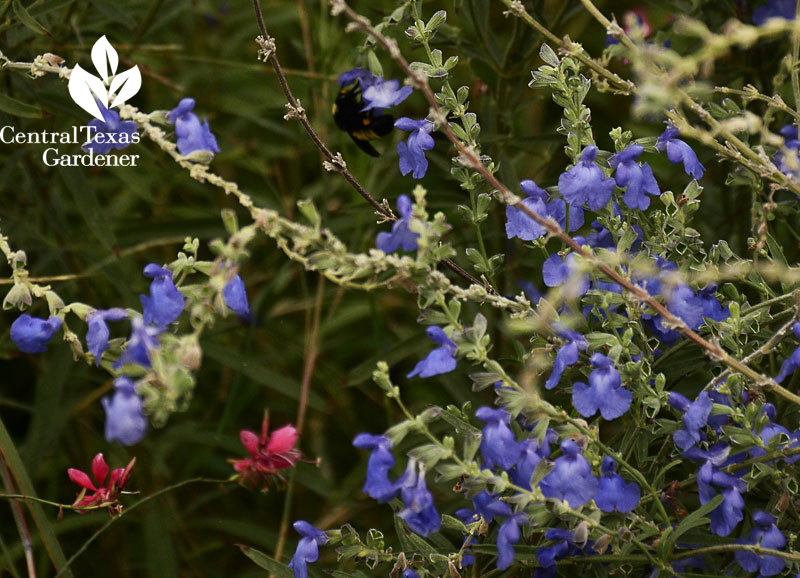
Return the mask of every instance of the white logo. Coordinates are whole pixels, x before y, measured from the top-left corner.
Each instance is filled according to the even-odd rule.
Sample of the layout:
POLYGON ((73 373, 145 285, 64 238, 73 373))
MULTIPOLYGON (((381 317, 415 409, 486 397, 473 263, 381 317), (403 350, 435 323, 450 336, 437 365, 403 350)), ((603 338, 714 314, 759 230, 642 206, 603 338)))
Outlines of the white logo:
POLYGON ((96 41, 91 50, 91 58, 99 77, 88 72, 76 64, 72 70, 68 86, 70 97, 83 109, 99 120, 104 121, 98 101, 107 109, 122 105, 139 91, 141 87, 141 74, 137 65, 116 75, 118 64, 118 55, 116 51, 104 35, 96 41), (109 102, 112 96, 113 100, 109 102))

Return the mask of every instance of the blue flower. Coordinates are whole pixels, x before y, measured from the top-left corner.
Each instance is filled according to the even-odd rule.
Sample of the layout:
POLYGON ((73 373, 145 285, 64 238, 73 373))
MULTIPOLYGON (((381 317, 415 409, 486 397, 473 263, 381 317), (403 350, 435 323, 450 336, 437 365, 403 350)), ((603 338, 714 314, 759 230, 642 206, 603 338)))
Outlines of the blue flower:
POLYGON ((521 456, 521 449, 509 427, 510 415, 505 410, 482 407, 475 412, 475 417, 487 423, 482 432, 483 436, 480 445, 480 449, 485 468, 491 469, 496 465, 507 471, 515 465, 521 456))
POLYGON ((707 391, 703 391, 698 396, 696 400, 687 406, 683 402, 679 397, 680 394, 670 393, 669 403, 675 407, 686 407, 683 419, 683 429, 677 431, 673 434, 673 438, 676 444, 682 450, 686 450, 693 445, 702 441, 700 430, 707 425, 709 417, 713 408, 713 403, 707 391))
POLYGON ((587 460, 582 456, 580 448, 570 439, 564 439, 561 444, 562 456, 556 459, 554 468, 540 481, 540 488, 544 496, 550 498, 556 498, 567 501, 571 508, 577 508, 589 502, 596 494, 599 484, 598 480, 591 473, 591 467, 587 460))
POLYGON ((111 398, 105 396, 101 401, 106 414, 105 437, 108 442, 116 442, 124 446, 135 445, 143 439, 147 429, 147 420, 144 414, 142 400, 136 392, 134 383, 128 376, 119 376, 114 381, 115 392, 111 398))
POLYGON ((703 324, 704 305, 703 300, 697 297, 694 292, 688 285, 681 284, 664 292, 665 301, 667 305, 667 309, 674 315, 682 319, 689 329, 696 330, 703 324))
POLYGON ((416 472, 414 460, 410 460, 401 491, 401 498, 406 508, 397 514, 409 527, 414 532, 424 537, 428 536, 432 532, 437 532, 441 526, 440 516, 435 507, 432 494, 428 489, 425 482, 425 473, 423 465, 419 464, 419 473, 416 472))
POLYGON ((402 102, 410 95, 413 90, 411 86, 400 86, 400 82, 397 79, 385 80, 379 77, 363 91, 362 98, 366 105, 362 110, 362 112, 374 109, 383 109, 398 105, 402 102))
POLYGON ((106 323, 110 321, 118 321, 128 317, 127 311, 120 308, 113 308, 108 310, 96 310, 89 313, 87 317, 88 332, 87 330, 86 340, 89 351, 93 354, 96 360, 96 365, 100 366, 102 354, 107 350, 109 346, 108 342, 110 334, 109 329, 106 323))
POLYGON ((531 490, 531 480, 533 473, 540 461, 549 455, 549 446, 544 446, 540 447, 538 441, 534 439, 527 439, 520 442, 521 457, 517 463, 515 469, 511 472, 511 476, 514 483, 528 490, 531 490))
POLYGON ((519 524, 526 520, 525 514, 519 513, 509 517, 500 527, 498 531, 496 547, 498 552, 497 565, 497 569, 501 571, 505 570, 510 567, 514 559, 514 554, 513 545, 520 541, 521 535, 519 524))
POLYGON ((753 23, 758 26, 764 25, 769 18, 780 18, 788 20, 794 20, 796 13, 796 4, 795 0, 768 0, 765 4, 755 9, 752 16, 753 23))
MULTIPOLYGON (((759 510, 752 514, 754 526, 747 540, 741 539, 736 543, 747 544, 758 544, 767 549, 782 550, 786 544, 786 539, 776 525, 776 517, 759 510)), ((761 555, 748 551, 736 551, 734 555, 738 564, 747 572, 759 572, 759 576, 764 577, 774 576, 782 571, 785 565, 785 561, 777 556, 767 555, 761 555)))
POLYGON ((554 363, 553 369, 545 384, 546 389, 550 390, 557 386, 562 375, 566 367, 574 365, 578 360, 580 351, 585 351, 588 347, 588 343, 584 337, 580 334, 564 327, 557 323, 553 328, 559 337, 567 339, 567 343, 558 349, 554 363))
POLYGON ((552 568, 555 572, 556 560, 563 558, 572 550, 576 549, 574 543, 574 536, 572 532, 560 529, 549 529, 545 531, 545 539, 554 543, 550 546, 542 546, 537 549, 536 556, 538 562, 541 567, 547 569, 552 568))
MULTIPOLYGON (((781 425, 773 422, 776 418, 776 409, 774 405, 770 403, 765 403, 763 409, 763 413, 767 415, 769 421, 757 434, 754 430, 752 433, 761 439, 763 445, 768 446, 772 438, 779 434, 783 434, 789 438, 789 442, 781 446, 781 449, 796 448, 800 446, 800 442, 796 433, 793 435, 788 429, 781 425)), ((748 454, 752 457, 758 457, 766 455, 767 451, 763 447, 754 446, 748 450, 748 454)), ((800 454, 784 458, 785 463, 793 463, 800 460, 800 454)), ((773 463, 771 461, 766 463, 773 463)))
POLYGON ((660 196, 660 190, 649 164, 645 162, 640 165, 636 161, 645 149, 642 145, 634 144, 611 157, 609 161, 610 166, 616 169, 615 179, 616 185, 622 188, 627 187, 623 199, 628 207, 644 210, 649 207, 650 199, 645 195, 660 196))
POLYGON ((144 267, 144 275, 152 279, 149 296, 139 295, 143 308, 144 323, 153 324, 160 328, 164 328, 177 319, 183 311, 185 300, 184 296, 177 288, 173 282, 171 272, 167 269, 160 267, 152 262, 144 267))
MULTIPOLYGON (((566 222, 566 205, 563 199, 555 199, 551 200, 547 192, 537 186, 533 180, 523 180, 520 184, 521 189, 528 196, 520 202, 526 208, 544 218, 551 217, 564 229, 566 222)), ((506 206, 506 223, 505 227, 508 240, 515 237, 527 241, 531 241, 539 238, 545 234, 546 230, 532 218, 520 209, 510 206, 506 206)), ((583 209, 570 207, 570 216, 569 231, 575 231, 583 225, 583 209)))
POLYGON ((340 74, 338 81, 339 86, 342 87, 352 84, 357 81, 359 82, 362 91, 369 87, 377 81, 378 77, 374 76, 370 71, 360 68, 355 68, 340 74))
POLYGON ((542 267, 543 279, 546 286, 553 288, 553 287, 564 286, 564 294, 567 299, 576 299, 584 295, 589 290, 589 276, 584 273, 580 273, 573 253, 567 254, 563 261, 561 256, 554 252, 544 263, 542 267))
POLYGON ((430 352, 426 358, 417 363, 415 367, 411 372, 407 374, 407 378, 418 376, 425 378, 453 371, 457 365, 455 357, 457 346, 439 326, 431 326, 426 331, 428 338, 440 346, 430 352))
POLYGON ((411 131, 407 143, 402 141, 398 143, 397 148, 400 172, 404 176, 413 171, 412 175, 413 179, 420 179, 425 176, 428 168, 428 161, 424 153, 434 148, 434 140, 430 133, 434 127, 433 123, 427 120, 415 120, 405 117, 401 117, 393 125, 404 131, 411 131))
POLYGON ((594 353, 591 358, 592 365, 595 369, 589 374, 589 385, 577 381, 573 386, 572 399, 576 410, 584 417, 592 417, 599 410, 604 420, 613 420, 627 412, 632 402, 633 394, 621 386, 621 380, 619 372, 615 369, 613 361, 609 358, 599 353, 594 353))
POLYGON ((747 489, 746 483, 737 477, 723 472, 718 469, 721 461, 727 460, 728 448, 720 448, 723 450, 710 455, 710 457, 699 470, 697 476, 698 491, 701 504, 705 504, 716 496, 715 487, 720 488, 724 498, 721 504, 710 513, 710 528, 713 533, 719 536, 728 536, 743 518, 744 501, 741 494, 747 489))
POLYGON ((510 506, 485 490, 483 490, 474 496, 472 500, 474 511, 467 508, 457 510, 456 515, 466 524, 474 522, 483 519, 486 523, 490 523, 496 516, 511 516, 512 512, 510 506))
MULTIPOLYGON (((780 383, 786 379, 790 375, 794 373, 800 366, 800 345, 792 353, 792 354, 783 361, 780 372, 775 378, 776 382, 780 383)), ((800 322, 796 322, 792 327, 796 337, 800 340, 800 322)))
POLYGON ((588 202, 589 208, 594 211, 598 211, 607 205, 615 188, 614 179, 605 177, 601 168, 594 163, 598 150, 596 146, 591 145, 585 148, 578 163, 567 172, 560 175, 558 183, 558 189, 569 205, 581 207, 588 202))
POLYGON ((594 499, 599 509, 605 512, 611 512, 616 510, 622 513, 626 513, 632 510, 638 505, 640 498, 640 487, 634 482, 626 483, 624 479, 615 472, 617 464, 615 460, 609 456, 605 456, 602 463, 602 473, 599 484, 599 489, 594 499))
POLYGON ((119 112, 107 108, 98 102, 98 106, 104 120, 96 119, 89 121, 88 126, 93 127, 92 140, 82 145, 82 150, 99 155, 106 155, 113 149, 123 149, 133 143, 133 136, 137 131, 137 124, 132 121, 121 121, 119 112))
POLYGON ((703 176, 705 169, 690 146, 682 140, 675 138, 681 133, 678 129, 672 126, 668 126, 664 133, 658 137, 656 145, 657 150, 662 151, 666 150, 669 161, 674 164, 683 163, 686 174, 698 180, 703 176))
POLYGON ((413 569, 407 568, 403 571, 402 576, 402 578, 419 578, 419 576, 413 569))
POLYGON ((308 578, 308 573, 307 564, 318 561, 319 551, 319 546, 325 544, 328 540, 327 534, 323 531, 316 528, 308 522, 299 520, 293 523, 294 528, 302 537, 299 542, 296 550, 288 566, 293 571, 295 578, 308 578))
POLYGON ((31 354, 42 353, 48 350, 46 345, 54 335, 61 328, 61 320, 56 317, 52 317, 45 319, 34 318, 25 312, 17 318, 12 324, 10 330, 10 337, 16 344, 20 351, 31 354))
POLYGON ((180 154, 186 156, 196 151, 206 151, 213 153, 220 152, 215 136, 212 134, 207 119, 201 124, 197 115, 192 112, 195 105, 195 100, 191 98, 184 98, 179 102, 178 106, 170 111, 167 117, 169 122, 175 124, 175 131, 177 139, 177 147, 180 154))
POLYGON ((779 132, 784 136, 784 146, 786 150, 790 154, 791 161, 787 161, 787 156, 784 150, 778 150, 773 157, 773 163, 785 174, 793 178, 797 178, 798 165, 800 161, 797 154, 800 149, 800 140, 798 140, 798 128, 790 124, 782 127, 779 132))
POLYGON ((227 307, 233 311, 245 320, 249 320, 251 316, 245 285, 238 272, 227 282, 223 289, 223 299, 227 307))
POLYGON ((146 326, 140 318, 133 318, 131 322, 131 335, 125 348, 119 358, 114 364, 114 369, 118 369, 124 365, 129 364, 135 364, 147 368, 151 368, 150 352, 158 347, 159 343, 157 337, 162 330, 156 327, 146 326))
POLYGON ((712 282, 702 289, 697 291, 697 297, 701 303, 703 311, 702 317, 711 319, 718 322, 723 321, 730 317, 729 306, 723 307, 714 295, 718 288, 717 284, 712 282))
POLYGON ((353 441, 353 445, 360 449, 371 449, 372 451, 368 460, 366 479, 362 492, 367 494, 381 503, 387 502, 396 496, 399 491, 399 483, 389 480, 389 472, 395 464, 395 458, 391 452, 392 444, 390 440, 384 436, 363 433, 357 435, 353 441))
POLYGON ((385 232, 379 232, 376 238, 376 247, 383 252, 388 254, 396 252, 400 247, 405 251, 412 251, 418 248, 417 241, 420 235, 409 230, 409 225, 412 217, 413 207, 411 200, 407 195, 399 195, 397 203, 397 207, 400 214, 401 218, 393 224, 391 233, 385 232))

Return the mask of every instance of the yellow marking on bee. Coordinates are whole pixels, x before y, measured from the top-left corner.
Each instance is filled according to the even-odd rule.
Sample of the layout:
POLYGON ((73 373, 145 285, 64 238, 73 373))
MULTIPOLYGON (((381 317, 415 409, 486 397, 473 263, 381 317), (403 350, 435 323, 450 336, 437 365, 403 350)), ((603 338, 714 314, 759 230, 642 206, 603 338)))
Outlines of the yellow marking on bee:
POLYGON ((371 121, 372 120, 368 117, 364 117, 362 120, 363 125, 366 126, 370 125, 371 121))
POLYGON ((357 139, 364 140, 376 140, 380 138, 373 130, 369 129, 370 130, 365 130, 355 131, 352 133, 357 139))
POLYGON ((338 110, 338 107, 336 103, 334 103, 332 107, 332 113, 333 115, 337 114, 338 110))

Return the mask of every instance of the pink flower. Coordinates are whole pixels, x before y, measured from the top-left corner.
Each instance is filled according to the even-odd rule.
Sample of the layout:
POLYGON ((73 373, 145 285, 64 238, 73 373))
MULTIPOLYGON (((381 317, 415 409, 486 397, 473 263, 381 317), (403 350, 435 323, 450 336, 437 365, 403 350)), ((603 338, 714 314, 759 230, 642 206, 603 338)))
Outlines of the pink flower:
POLYGON ((294 466, 302 457, 302 453, 294 447, 299 436, 295 427, 290 424, 268 434, 268 416, 264 417, 260 436, 250 430, 241 430, 240 439, 252 457, 235 460, 229 460, 238 474, 242 483, 251 487, 261 482, 265 492, 269 481, 276 478, 283 480, 280 471, 294 466))
MULTIPOLYGON (((125 468, 119 468, 112 471, 106 487, 105 483, 109 472, 109 468, 102 453, 97 453, 92 462, 92 473, 97 485, 91 481, 87 474, 80 470, 69 468, 68 472, 69 478, 83 488, 72 506, 76 508, 94 508, 104 506, 108 506, 111 515, 120 514, 122 510, 122 504, 117 500, 128 480, 131 471, 135 463, 134 457, 125 468), (87 490, 95 492, 87 496, 87 490)), ((79 514, 87 511, 78 510, 79 514)))

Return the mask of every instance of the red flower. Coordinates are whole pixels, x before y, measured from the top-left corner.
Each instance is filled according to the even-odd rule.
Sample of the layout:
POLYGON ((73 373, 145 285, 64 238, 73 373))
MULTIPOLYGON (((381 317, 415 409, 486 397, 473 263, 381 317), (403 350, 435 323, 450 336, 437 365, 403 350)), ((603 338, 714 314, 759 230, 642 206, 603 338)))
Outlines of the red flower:
POLYGON ((297 431, 293 425, 287 425, 275 431, 268 435, 268 416, 264 417, 260 436, 249 430, 241 430, 240 439, 252 457, 235 460, 229 460, 238 474, 242 483, 250 487, 262 481, 264 491, 269 481, 277 478, 283 481, 280 471, 294 466, 302 457, 302 453, 294 447, 299 437, 297 431))
MULTIPOLYGON (((118 500, 119 496, 128 480, 131 471, 135 463, 134 457, 125 468, 119 468, 112 471, 106 487, 105 483, 109 470, 102 453, 97 453, 92 462, 92 473, 97 485, 93 483, 87 474, 82 471, 72 468, 68 469, 69 478, 83 488, 72 506, 78 508, 88 508, 104 506, 108 506, 112 516, 121 513, 122 507, 118 500), (92 490, 93 494, 87 495, 87 490, 92 490)), ((82 514, 87 510, 77 510, 82 514)))

